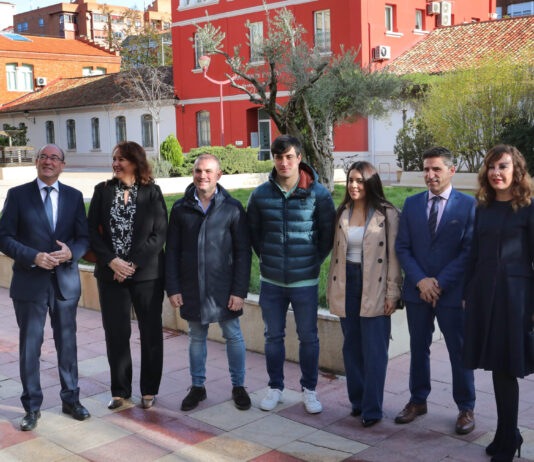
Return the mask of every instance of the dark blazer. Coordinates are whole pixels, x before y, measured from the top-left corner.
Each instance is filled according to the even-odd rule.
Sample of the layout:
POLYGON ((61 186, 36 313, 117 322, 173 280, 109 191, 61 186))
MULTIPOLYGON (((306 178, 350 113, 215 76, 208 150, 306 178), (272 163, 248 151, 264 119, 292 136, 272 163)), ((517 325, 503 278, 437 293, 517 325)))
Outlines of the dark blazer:
POLYGON ((401 214, 398 233, 396 241, 396 252, 402 268, 405 272, 403 291, 403 298, 406 302, 421 303, 420 294, 416 284, 425 277, 435 277, 443 291, 439 301, 440 305, 445 306, 461 307, 464 275, 471 246, 473 231, 475 204, 474 198, 459 192, 453 188, 433 239, 428 226, 427 208, 428 200, 428 190, 407 198, 401 214))
MULTIPOLYGON (((159 186, 152 184, 139 186, 137 197, 130 258, 133 263, 137 265, 137 269, 132 278, 135 281, 141 281, 162 278, 164 274, 164 254, 163 247, 165 240, 167 228, 167 208, 159 186)), ((116 257, 113 247, 111 237, 110 216, 115 190, 118 180, 113 179, 99 184, 95 188, 88 213, 90 245, 98 260, 96 264, 94 276, 106 281, 113 281, 113 272, 107 264, 116 257)))
POLYGON ((77 260, 85 254, 89 244, 86 214, 82 194, 77 190, 59 182, 58 211, 56 227, 54 231, 50 227, 37 181, 34 181, 12 188, 8 192, 0 222, 0 250, 14 260, 10 294, 11 298, 23 301, 45 300, 50 283, 51 271, 35 266, 34 261, 38 252, 51 252, 60 249, 55 240, 63 242, 68 246, 72 254, 72 260, 61 264, 55 270, 58 285, 62 295, 66 299, 79 298, 81 291, 77 260))
POLYGON ((230 294, 243 298, 247 297, 250 275, 251 251, 245 212, 240 202, 233 198, 221 185, 205 215, 194 197, 195 186, 191 184, 187 189, 184 197, 174 203, 170 216, 166 253, 166 288, 168 295, 182 294, 184 305, 180 308, 181 317, 187 320, 202 322, 203 324, 228 320, 242 314, 242 310, 233 312, 227 308, 230 294))

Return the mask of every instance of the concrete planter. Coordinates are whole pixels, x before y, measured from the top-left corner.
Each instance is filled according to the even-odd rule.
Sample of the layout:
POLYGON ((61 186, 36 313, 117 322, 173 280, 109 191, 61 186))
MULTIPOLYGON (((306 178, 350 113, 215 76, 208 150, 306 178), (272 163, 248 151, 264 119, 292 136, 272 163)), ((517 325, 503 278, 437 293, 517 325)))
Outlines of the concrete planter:
MULTIPOLYGON (((319 364, 320 368, 337 373, 344 374, 342 351, 343 338, 338 317, 331 315, 325 310, 321 309, 319 313, 318 327, 320 342, 320 353, 319 364)), ((244 313, 240 320, 242 330, 246 345, 248 350, 263 353, 264 349, 264 327, 257 295, 249 294, 244 307, 244 313)), ((392 318, 392 339, 390 343, 389 354, 390 358, 409 351, 409 339, 405 309, 394 314, 392 318)), ((82 289, 79 306, 90 309, 100 311, 100 307, 96 280, 93 275, 93 267, 89 265, 80 265, 80 274, 82 289)), ((288 360, 298 362, 298 341, 293 313, 290 309, 287 317, 286 340, 286 356, 288 360)), ((173 308, 165 296, 163 307, 163 326, 168 329, 177 330, 187 332, 188 328, 187 323, 179 316, 179 312, 173 308)), ((13 260, 0 253, 0 287, 9 287, 12 274, 11 266, 13 260)), ((208 338, 220 342, 224 342, 219 325, 213 325, 209 331, 208 338)), ((439 330, 435 330, 435 339, 439 338, 439 330)))

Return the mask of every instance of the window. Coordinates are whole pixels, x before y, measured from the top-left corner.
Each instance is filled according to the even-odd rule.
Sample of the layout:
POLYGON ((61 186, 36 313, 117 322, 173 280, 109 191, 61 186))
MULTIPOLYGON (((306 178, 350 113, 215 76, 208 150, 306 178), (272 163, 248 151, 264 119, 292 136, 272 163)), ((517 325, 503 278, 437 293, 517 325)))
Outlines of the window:
POLYGON ((142 143, 143 147, 148 148, 154 148, 153 137, 153 123, 152 125, 153 117, 149 114, 144 114, 141 118, 142 139, 142 143))
POLYGON ((33 66, 24 64, 22 66, 18 66, 14 63, 6 64, 7 90, 10 91, 33 91, 33 66))
POLYGON ((105 68, 97 67, 96 69, 92 71, 92 75, 102 75, 106 74, 106 70, 105 68))
POLYGON ((198 111, 197 114, 197 143, 199 147, 204 146, 211 146, 210 127, 210 116, 208 111, 198 111))
POLYGON ((199 69, 200 67, 198 61, 199 58, 205 54, 204 52, 204 48, 198 36, 198 34, 195 34, 194 38, 195 48, 195 69, 199 69))
POLYGON ((319 11, 314 13, 315 33, 315 45, 316 49, 320 52, 331 52, 330 20, 330 10, 319 11))
POLYGON ((76 137, 75 126, 75 122, 73 119, 69 119, 66 121, 67 135, 67 149, 71 150, 75 150, 76 148, 76 137))
POLYGON ((390 5, 386 5, 385 8, 385 21, 386 31, 393 32, 394 30, 394 7, 390 5))
POLYGON ((40 28, 44 27, 44 18, 40 17, 42 18, 39 18, 38 23, 39 21, 39 26, 40 28))
POLYGON ((424 15, 422 10, 416 10, 415 13, 415 30, 424 30, 423 19, 424 15))
POLYGON ((104 23, 108 22, 107 21, 107 16, 103 14, 94 13, 93 16, 93 22, 104 23))
POLYGON ((257 22, 249 24, 249 31, 250 53, 250 62, 259 62, 263 61, 263 22, 257 22))
POLYGON ((180 0, 180 7, 185 7, 199 5, 205 3, 211 2, 214 0, 180 0))
POLYGON ((136 28, 140 28, 141 26, 141 21, 139 20, 135 20, 135 26, 136 28))
POLYGON ((21 27, 22 31, 27 31, 28 29, 28 22, 23 22, 22 24, 21 22, 21 27))
POLYGON ((115 118, 116 134, 116 142, 118 143, 124 141, 126 141, 127 137, 126 130, 126 120, 124 116, 118 116, 115 118))
POLYGON ((88 76, 92 75, 92 67, 83 67, 82 72, 82 76, 88 76))
POLYGON ((99 119, 95 117, 91 119, 92 142, 92 149, 96 150, 101 148, 100 147, 100 143, 99 124, 99 119))
POLYGON ((55 144, 55 140, 54 123, 53 121, 46 121, 45 123, 46 143, 49 144, 55 144))

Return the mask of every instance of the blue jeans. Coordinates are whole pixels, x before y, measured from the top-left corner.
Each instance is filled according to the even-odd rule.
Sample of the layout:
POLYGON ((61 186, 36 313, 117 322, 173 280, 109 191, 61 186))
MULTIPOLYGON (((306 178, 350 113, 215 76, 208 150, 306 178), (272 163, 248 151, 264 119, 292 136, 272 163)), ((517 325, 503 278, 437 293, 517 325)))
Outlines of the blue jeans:
MULTIPOLYGON (((238 317, 225 321, 219 322, 222 332, 222 334, 226 341, 226 349, 232 386, 244 386, 245 368, 245 359, 246 355, 245 346, 240 327, 238 317)), ((192 378, 192 385, 198 387, 203 387, 206 379, 206 368, 205 366, 207 354, 207 337, 209 324, 201 324, 200 322, 188 321, 189 327, 189 349, 190 371, 192 378)))
POLYGON ((265 354, 270 388, 284 390, 284 376, 283 369, 285 358, 285 346, 284 342, 287 310, 290 302, 293 308, 299 342, 299 361, 302 375, 300 381, 301 386, 311 390, 315 390, 318 374, 319 341, 317 327, 318 289, 317 285, 302 287, 286 288, 262 281, 260 287, 260 297, 259 301, 265 326, 265 354))
POLYGON ((353 409, 361 411, 363 419, 381 419, 385 379, 388 359, 388 351, 391 328, 391 320, 389 316, 366 317, 360 317, 362 289, 362 272, 361 265, 347 262, 346 269, 346 295, 345 302, 346 318, 339 318, 344 337, 343 354, 349 399, 353 409))

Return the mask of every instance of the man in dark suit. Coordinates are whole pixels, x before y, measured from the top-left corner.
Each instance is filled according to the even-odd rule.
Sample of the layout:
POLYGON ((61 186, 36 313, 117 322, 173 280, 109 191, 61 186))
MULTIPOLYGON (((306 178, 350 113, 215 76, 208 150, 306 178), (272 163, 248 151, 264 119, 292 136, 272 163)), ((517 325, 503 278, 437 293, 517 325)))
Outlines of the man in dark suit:
POLYGON ((475 202, 473 198, 455 190, 451 184, 455 169, 451 152, 441 147, 435 147, 423 152, 425 182, 429 190, 407 198, 401 215, 396 245, 397 256, 405 273, 403 298, 406 302, 411 354, 410 375, 410 401, 395 419, 396 423, 407 423, 427 412, 426 401, 431 389, 430 372, 430 347, 436 317, 446 343, 452 368, 453 396, 459 410, 455 429, 458 434, 467 434, 474 429, 474 413, 475 395, 473 371, 463 367, 461 356, 463 344, 464 314, 462 307, 462 294, 465 268, 472 240, 475 202))
POLYGON ((10 293, 14 306, 20 333, 19 339, 20 373, 23 389, 21 400, 26 413, 21 422, 21 429, 25 431, 32 430, 38 423, 43 396, 40 384, 39 363, 46 315, 49 310, 58 359, 58 364, 61 386, 62 411, 80 421, 91 417, 79 401, 76 337, 76 308, 81 292, 77 261, 86 252, 89 243, 86 215, 81 192, 58 182, 58 178, 65 165, 63 151, 58 146, 50 144, 41 148, 37 154, 36 163, 38 178, 31 182, 12 188, 8 192, 0 222, 0 250, 14 260, 10 293))

